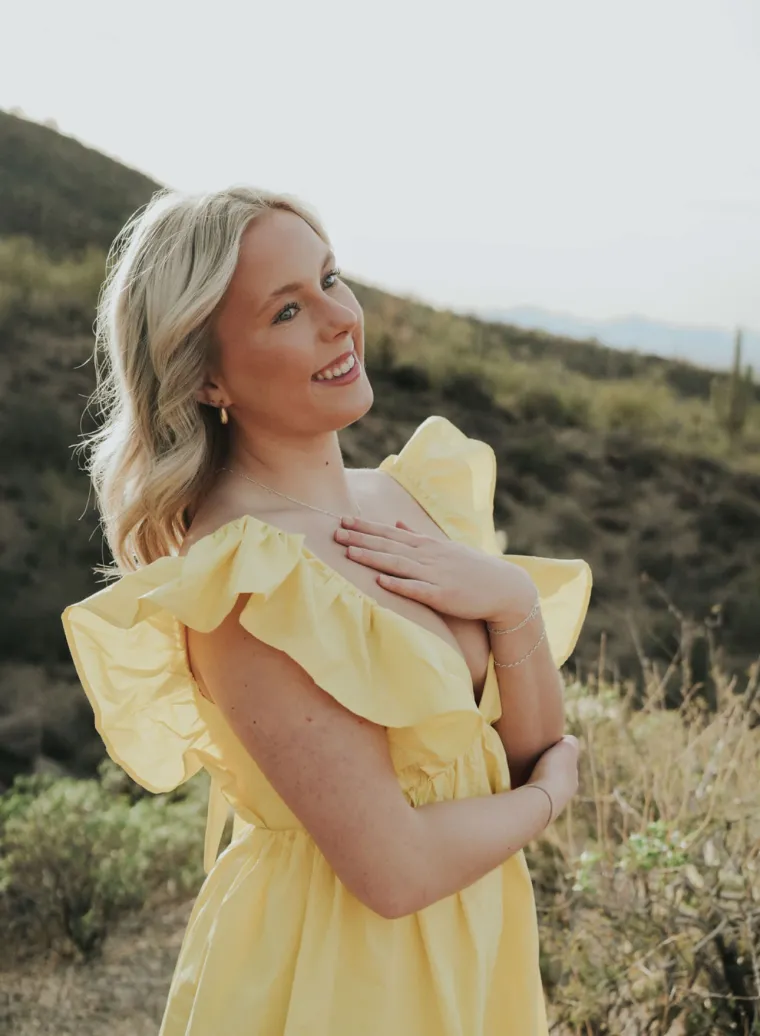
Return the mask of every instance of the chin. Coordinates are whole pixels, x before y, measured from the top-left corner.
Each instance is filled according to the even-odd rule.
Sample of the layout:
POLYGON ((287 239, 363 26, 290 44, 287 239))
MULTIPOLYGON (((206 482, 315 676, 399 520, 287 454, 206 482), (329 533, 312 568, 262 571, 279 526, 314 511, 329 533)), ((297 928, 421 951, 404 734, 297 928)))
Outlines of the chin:
POLYGON ((374 392, 368 379, 364 373, 362 378, 353 385, 343 389, 327 390, 329 394, 325 402, 332 404, 323 414, 328 417, 332 429, 338 431, 349 426, 358 421, 371 409, 374 399, 374 392))
POLYGON ((341 418, 341 422, 337 430, 347 427, 358 421, 370 411, 374 401, 374 395, 372 387, 365 374, 360 384, 357 384, 357 390, 356 397, 351 400, 347 400, 344 408, 345 416, 341 418))

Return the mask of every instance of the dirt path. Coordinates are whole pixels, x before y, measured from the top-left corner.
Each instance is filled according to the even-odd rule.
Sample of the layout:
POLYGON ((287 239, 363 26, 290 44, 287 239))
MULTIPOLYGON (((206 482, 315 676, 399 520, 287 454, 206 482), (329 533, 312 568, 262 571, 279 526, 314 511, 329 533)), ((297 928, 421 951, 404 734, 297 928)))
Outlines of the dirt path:
POLYGON ((157 1036, 172 973, 192 904, 187 903, 129 919, 123 922, 106 942, 102 956, 89 964, 74 964, 52 959, 30 963, 13 970, 0 972, 0 1036, 157 1036))

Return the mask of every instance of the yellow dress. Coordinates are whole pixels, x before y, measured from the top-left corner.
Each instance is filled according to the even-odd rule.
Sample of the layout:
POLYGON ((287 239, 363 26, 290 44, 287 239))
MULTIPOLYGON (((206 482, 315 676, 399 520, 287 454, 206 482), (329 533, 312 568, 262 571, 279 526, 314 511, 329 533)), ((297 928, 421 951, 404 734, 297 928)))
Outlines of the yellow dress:
MULTIPOLYGON (((272 788, 215 707, 200 694, 188 668, 183 627, 211 631, 229 613, 239 592, 251 594, 239 620, 254 636, 293 657, 323 689, 351 711, 386 727, 394 766, 404 794, 412 805, 498 793, 510 788, 505 749, 492 725, 502 712, 492 658, 480 705, 474 701, 469 670, 458 652, 438 636, 377 603, 305 548, 302 537, 245 515, 196 542, 184 557, 163 557, 66 609, 63 621, 71 653, 109 755, 137 782, 152 792, 167 792, 205 767, 212 777, 205 855, 207 877, 194 905, 171 985, 160 1036, 545 1036, 547 1028, 538 961, 537 921, 532 888, 523 853, 519 853, 469 887, 410 916, 391 920, 380 917, 346 890, 302 825, 272 788), (232 843, 217 857, 221 832, 230 806, 236 814, 232 843)), ((448 537, 499 555, 493 520, 495 457, 489 445, 467 437, 443 417, 428 417, 399 453, 379 465, 412 494, 448 537)), ((540 591, 549 641, 558 666, 573 648, 587 609, 591 580, 586 562, 506 555, 531 573, 540 591)))

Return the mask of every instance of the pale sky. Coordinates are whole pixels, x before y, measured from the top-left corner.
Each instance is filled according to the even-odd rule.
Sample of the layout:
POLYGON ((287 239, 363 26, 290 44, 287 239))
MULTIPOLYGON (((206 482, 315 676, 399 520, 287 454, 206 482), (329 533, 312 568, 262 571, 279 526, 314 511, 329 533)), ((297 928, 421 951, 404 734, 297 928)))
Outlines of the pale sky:
POLYGON ((332 236, 343 272, 368 283, 453 308, 534 304, 599 319, 634 312, 683 323, 760 326, 760 2, 754 0, 383 0, 164 2, 160 0, 27 0, 0 6, 3 43, 0 65, 0 108, 20 107, 34 119, 54 118, 63 131, 176 188, 211 189, 242 182, 298 194, 318 210, 332 236))

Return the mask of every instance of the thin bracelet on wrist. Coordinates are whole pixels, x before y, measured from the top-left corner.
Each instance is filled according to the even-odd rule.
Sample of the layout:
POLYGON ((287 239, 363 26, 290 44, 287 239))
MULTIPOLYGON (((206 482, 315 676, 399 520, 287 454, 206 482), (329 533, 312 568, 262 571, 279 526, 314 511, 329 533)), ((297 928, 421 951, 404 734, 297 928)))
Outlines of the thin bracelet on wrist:
POLYGON ((507 669, 516 667, 522 664, 528 660, 538 648, 547 636, 547 631, 544 625, 541 635, 531 649, 521 658, 513 662, 505 663, 494 661, 494 666, 498 668, 505 668, 507 669))
POLYGON ((489 633, 496 635, 501 635, 510 634, 518 631, 528 624, 535 616, 538 612, 540 607, 540 598, 538 595, 535 602, 529 614, 517 625, 511 628, 496 628, 487 624, 487 629, 489 633))
POLYGON ((551 824, 554 814, 554 806, 552 798, 547 789, 542 785, 538 783, 529 783, 523 786, 529 788, 535 788, 543 792, 547 796, 550 807, 550 811, 549 818, 545 826, 546 828, 551 824))

